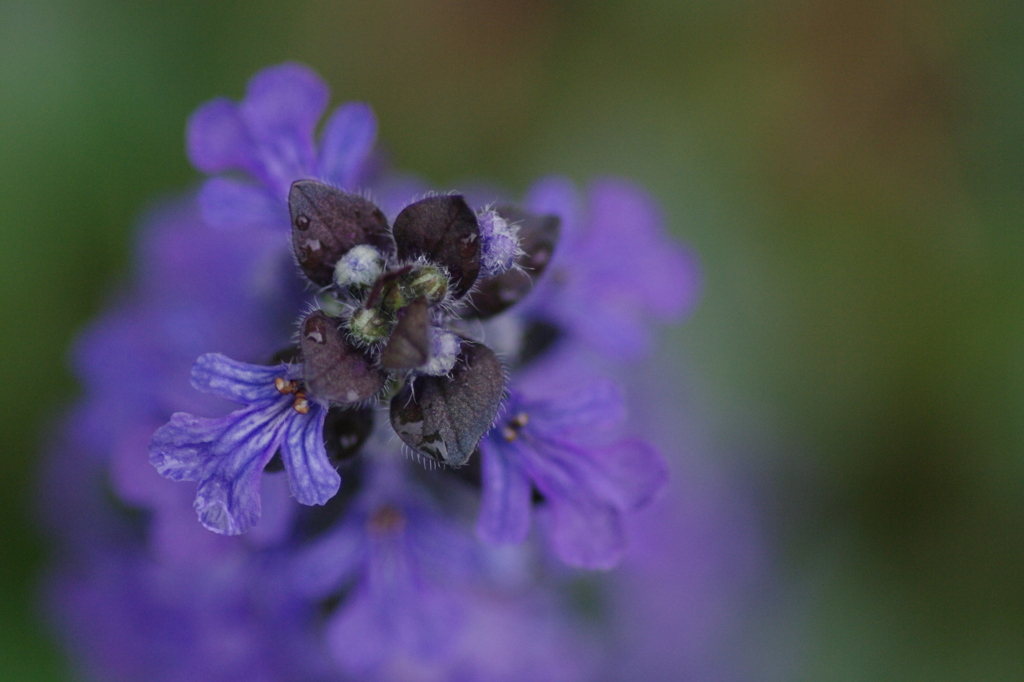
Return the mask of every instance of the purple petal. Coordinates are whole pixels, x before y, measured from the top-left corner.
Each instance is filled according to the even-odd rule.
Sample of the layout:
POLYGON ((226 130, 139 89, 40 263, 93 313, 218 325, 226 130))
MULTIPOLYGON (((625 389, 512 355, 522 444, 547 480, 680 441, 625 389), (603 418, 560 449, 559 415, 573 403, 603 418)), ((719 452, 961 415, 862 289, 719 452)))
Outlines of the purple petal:
POLYGON ((357 522, 347 522, 310 546, 301 550, 292 563, 292 587, 299 594, 309 598, 321 598, 328 595, 353 576, 365 562, 367 545, 360 518, 357 522))
POLYGON ((650 504, 666 487, 669 477, 667 465, 659 451, 650 444, 640 439, 625 439, 607 448, 592 453, 591 461, 598 473, 589 480, 595 493, 624 511, 636 510, 650 504))
POLYGON ((230 414, 220 419, 204 419, 181 413, 173 414, 169 423, 155 432, 150 447, 150 461, 161 474, 173 480, 200 480, 194 506, 203 525, 214 532, 231 535, 241 533, 256 523, 260 515, 259 481, 261 472, 280 445, 288 419, 302 418, 291 407, 291 401, 283 396, 277 402, 266 405, 257 404, 230 414))
POLYGON ((246 96, 241 106, 242 114, 255 135, 261 138, 287 130, 311 135, 327 104, 329 92, 321 78, 310 68, 301 64, 289 62, 267 68, 254 75, 247 85, 246 96))
POLYGON ((261 483, 261 513, 260 522, 254 526, 246 536, 248 542, 259 548, 276 546, 289 537, 295 515, 296 508, 289 490, 288 477, 278 474, 262 476, 261 483))
POLYGON ((409 520, 407 538, 409 550, 421 572, 445 584, 459 584, 474 579, 475 571, 479 570, 477 541, 452 519, 446 517, 429 508, 413 506, 405 508, 409 520))
MULTIPOLYGON (((561 219, 561 235, 560 240, 564 242, 575 234, 578 228, 580 210, 578 194, 572 181, 563 177, 549 177, 539 181, 532 186, 527 193, 524 202, 525 207, 529 212, 539 215, 551 214, 556 215, 561 219)), ((556 257, 559 252, 556 248, 556 257)))
POLYGON ((548 500, 548 535, 553 551, 561 560, 570 565, 588 569, 610 569, 619 563, 626 548, 626 541, 621 512, 610 505, 578 497, 570 498, 555 498, 548 500))
POLYGON ((150 461, 160 474, 174 481, 197 480, 204 475, 214 459, 211 449, 231 425, 234 414, 221 419, 200 418, 186 413, 174 413, 169 422, 155 432, 150 443, 150 461))
POLYGON ((594 183, 588 192, 586 217, 581 216, 571 189, 565 181, 550 178, 533 187, 527 199, 530 210, 555 212, 563 217, 562 238, 549 268, 557 276, 542 278, 528 304, 543 316, 553 319, 577 337, 611 355, 629 359, 640 357, 650 350, 653 338, 649 328, 650 318, 664 321, 675 319, 693 307, 700 292, 700 276, 695 257, 675 244, 664 231, 662 215, 655 201, 641 188, 621 180, 607 179, 594 183))
POLYGON ((193 366, 191 376, 192 384, 197 390, 215 395, 228 400, 246 405, 269 401, 275 401, 281 398, 281 394, 275 386, 275 379, 286 375, 291 370, 281 365, 266 366, 250 364, 234 360, 218 353, 209 353, 200 357, 193 366))
POLYGON ((648 300, 651 312, 664 321, 672 320, 689 313, 696 305, 701 297, 703 286, 703 276, 698 257, 692 250, 670 243, 660 251, 665 262, 659 266, 659 271, 667 274, 661 275, 661 285, 656 292, 652 294, 648 300))
POLYGON ((310 68, 294 63, 288 63, 262 70, 250 80, 244 100, 238 108, 256 144, 256 156, 262 167, 262 178, 280 198, 285 199, 291 182, 309 176, 314 166, 315 156, 312 140, 315 127, 327 103, 328 91, 321 79, 310 68))
POLYGON ((504 451, 505 447, 514 448, 515 444, 495 447, 486 439, 480 444, 483 488, 480 511, 476 527, 478 535, 486 541, 494 543, 518 543, 524 541, 529 533, 531 504, 531 488, 529 480, 521 469, 507 457, 504 451))
POLYGON ((553 438, 533 438, 530 448, 522 448, 522 456, 539 489, 549 498, 585 499, 608 504, 622 511, 633 511, 651 502, 667 483, 668 475, 667 464, 657 449, 641 439, 623 439, 608 447, 591 448, 553 438))
POLYGON ((607 479, 618 472, 605 470, 595 460, 597 454, 587 449, 550 439, 533 439, 529 446, 520 449, 535 485, 545 498, 550 512, 547 527, 550 541, 557 556, 568 564, 586 568, 610 568, 620 560, 625 547, 625 535, 621 511, 617 502, 628 494, 619 490, 608 492, 615 485, 607 479))
POLYGON ((197 198, 204 221, 211 226, 219 228, 228 228, 251 225, 282 226, 290 226, 290 220, 286 209, 282 203, 258 186, 218 177, 208 180, 203 186, 197 198))
POLYGON ((425 583, 404 548, 400 538, 377 541, 370 553, 364 575, 364 582, 356 588, 327 628, 328 645, 344 671, 354 676, 376 673, 390 661, 410 658, 421 661, 435 659, 446 654, 456 631, 456 610, 453 597, 425 583))
POLYGON ((616 179, 605 179, 594 182, 590 189, 591 223, 585 248, 587 258, 600 269, 602 261, 608 262, 607 268, 619 271, 620 281, 611 280, 616 286, 631 288, 637 305, 663 319, 674 319, 693 305, 699 292, 700 277, 695 258, 677 246, 664 231, 664 219, 656 202, 645 190, 631 183, 616 179))
POLYGON ((363 103, 350 103, 337 108, 326 124, 322 136, 319 165, 321 175, 344 189, 351 191, 356 187, 364 167, 373 149, 377 133, 377 121, 370 106, 363 103))
POLYGON ((327 409, 314 404, 306 418, 298 418, 290 420, 281 447, 282 458, 288 475, 291 492, 297 501, 306 505, 322 505, 336 494, 340 486, 341 478, 328 459, 323 440, 323 430, 327 409))
POLYGON ((614 382, 602 380, 578 387, 552 386, 548 399, 536 404, 523 406, 528 412, 531 427, 547 433, 570 434, 574 432, 588 432, 609 430, 619 425, 625 420, 626 410, 625 401, 621 390, 614 382))
POLYGON ((203 526, 224 536, 239 536, 259 521, 260 511, 259 486, 260 469, 249 465, 241 474, 231 479, 219 476, 212 476, 201 480, 196 491, 196 501, 194 506, 203 526))
POLYGON ((224 98, 218 98, 204 104, 191 115, 187 126, 186 143, 189 158, 195 167, 207 173, 216 173, 233 169, 254 170, 254 144, 240 116, 236 104, 224 98))
POLYGON ((601 297, 589 297, 589 307, 580 306, 581 297, 565 296, 562 317, 566 319, 574 334, 587 343, 612 356, 630 360, 642 358, 651 351, 654 336, 642 316, 643 307, 639 301, 616 301, 601 297))
POLYGON ((232 480, 216 477, 205 479, 198 485, 194 506, 201 524, 210 531, 225 535, 235 535, 242 534, 258 522, 261 512, 259 489, 260 470, 252 466, 244 475, 232 480))
POLYGON ((354 676, 365 675, 376 671, 386 660, 398 643, 396 634, 384 614, 380 613, 380 606, 364 587, 351 593, 348 601, 328 625, 326 632, 327 645, 344 672, 354 676))

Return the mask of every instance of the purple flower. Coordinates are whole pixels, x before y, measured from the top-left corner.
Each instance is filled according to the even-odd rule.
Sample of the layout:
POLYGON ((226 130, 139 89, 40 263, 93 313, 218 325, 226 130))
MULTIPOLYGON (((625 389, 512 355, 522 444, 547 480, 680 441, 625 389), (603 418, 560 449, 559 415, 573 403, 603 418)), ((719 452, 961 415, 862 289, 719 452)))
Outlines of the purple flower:
POLYGON ((351 585, 336 613, 330 617, 325 633, 328 645, 343 671, 356 677, 378 673, 382 666, 404 659, 433 661, 447 656, 459 628, 461 602, 474 566, 469 538, 439 512, 420 491, 403 480, 395 462, 376 463, 364 484, 364 491, 337 528, 300 553, 295 563, 296 587, 307 596, 324 597, 345 585, 351 585))
POLYGON ((212 178, 203 188, 200 197, 204 218, 214 226, 227 226, 258 224, 284 226, 288 224, 287 198, 292 181, 307 178, 321 179, 347 190, 356 189, 364 179, 376 137, 377 123, 372 111, 366 104, 350 103, 337 108, 325 124, 318 148, 313 141, 315 128, 327 105, 328 89, 319 77, 307 67, 292 62, 264 69, 250 80, 243 100, 239 103, 223 98, 212 100, 198 109, 189 120, 187 135, 188 154, 195 167, 210 174, 241 170, 256 180, 258 184, 245 183, 223 177, 212 178))
POLYGON ((624 515, 648 505, 667 482, 667 468, 660 454, 649 444, 634 437, 609 441, 601 436, 620 426, 625 416, 622 394, 613 383, 600 381, 574 387, 556 382, 532 397, 513 391, 499 424, 481 444, 483 494, 477 529, 482 538, 495 543, 521 543, 528 535, 535 493, 542 499, 546 533, 554 554, 568 564, 585 568, 606 569, 618 564, 625 550, 624 515))
POLYGON ((675 318, 691 306, 697 287, 694 263, 662 234, 658 214, 644 193, 619 181, 601 181, 582 202, 564 181, 549 179, 534 187, 524 205, 475 203, 397 175, 372 176, 376 121, 366 105, 345 104, 330 117, 314 142, 328 91, 306 67, 286 63, 255 75, 241 103, 218 99, 200 107, 188 125, 188 153, 197 167, 211 175, 196 200, 160 214, 144 231, 135 283, 79 342, 75 360, 85 395, 70 415, 48 472, 46 512, 74 562, 55 576, 53 606, 95 676, 125 679, 293 680, 360 679, 460 682, 591 679, 606 668, 605 643, 620 640, 612 612, 600 612, 613 578, 563 570, 528 540, 533 519, 554 556, 575 567, 609 568, 622 559, 628 535, 646 538, 644 509, 666 484, 666 463, 652 446, 626 432, 624 395, 610 380, 618 358, 637 355, 649 345, 650 323, 675 318), (546 324, 561 333, 560 354, 531 335, 546 324), (574 586, 596 591, 583 625, 574 586), (197 481, 197 492, 166 479, 197 481))
POLYGON ((542 319, 567 332, 570 336, 620 359, 634 359, 648 353, 652 343, 649 323, 676 320, 695 305, 701 285, 696 259, 663 233, 661 214, 651 196, 634 184, 609 178, 593 183, 582 202, 571 182, 561 178, 549 178, 536 183, 527 194, 524 207, 537 215, 554 214, 562 220, 562 236, 547 273, 525 305, 524 315, 542 319))
POLYGON ((234 557, 213 565, 201 562, 163 564, 140 552, 120 551, 96 552, 79 565, 51 580, 50 602, 60 615, 55 624, 67 639, 89 679, 135 682, 142 680, 158 682, 202 681, 221 682, 270 682, 274 680, 328 680, 334 677, 332 668, 312 632, 310 607, 266 588, 268 584, 279 584, 283 579, 256 556, 234 557))
POLYGON ((192 384, 197 389, 246 406, 218 419, 199 418, 186 413, 175 413, 169 422, 154 433, 150 448, 150 461, 162 475, 177 481, 196 480, 199 484, 194 505, 202 524, 210 530, 229 535, 241 534, 258 521, 260 514, 259 477, 271 458, 280 449, 292 494, 298 502, 308 505, 322 505, 336 493, 340 485, 340 477, 328 460, 323 439, 323 430, 327 409, 307 399, 299 387, 300 368, 284 364, 270 367, 251 365, 231 360, 219 354, 207 354, 198 359, 192 370, 192 384))

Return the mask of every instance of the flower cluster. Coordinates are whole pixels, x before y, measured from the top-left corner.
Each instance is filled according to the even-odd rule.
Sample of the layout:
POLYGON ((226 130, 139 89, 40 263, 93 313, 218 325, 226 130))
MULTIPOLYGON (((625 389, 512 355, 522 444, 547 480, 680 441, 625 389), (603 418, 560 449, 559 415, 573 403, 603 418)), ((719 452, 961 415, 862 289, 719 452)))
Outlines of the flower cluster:
POLYGON ((694 261, 663 234, 655 205, 640 189, 619 180, 599 181, 583 196, 564 178, 541 180, 517 203, 418 190, 397 200, 396 183, 375 153, 376 122, 367 105, 343 104, 326 121, 317 146, 313 136, 328 99, 326 87, 307 68, 287 63, 256 75, 241 102, 219 99, 202 106, 188 123, 188 154, 197 168, 212 175, 194 197, 151 218, 138 257, 138 285, 80 339, 75 360, 87 394, 70 416, 50 480, 52 508, 77 511, 57 524, 70 536, 117 539, 81 542, 79 569, 54 589, 61 602, 82 608, 67 619, 95 669, 126 679, 330 679, 339 674, 365 679, 582 679, 590 674, 593 648, 558 595, 573 574, 558 566, 607 570, 623 560, 631 516, 657 498, 668 482, 668 465, 653 445, 633 431, 614 367, 650 349, 650 322, 677 319, 694 303, 699 282, 694 261), (120 629, 92 630, 85 612, 99 603, 120 629), (98 494, 62 495, 71 478, 97 481, 98 494), (146 648, 156 635, 139 624, 174 622, 155 651, 146 648))

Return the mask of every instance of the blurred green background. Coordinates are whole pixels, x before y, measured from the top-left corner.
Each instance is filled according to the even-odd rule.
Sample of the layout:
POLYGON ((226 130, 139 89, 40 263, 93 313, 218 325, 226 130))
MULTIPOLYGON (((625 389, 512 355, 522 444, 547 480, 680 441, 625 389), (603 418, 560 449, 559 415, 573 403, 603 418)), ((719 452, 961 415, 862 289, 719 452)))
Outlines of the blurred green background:
POLYGON ((291 58, 309 63, 331 83, 335 103, 353 98, 372 102, 396 163, 442 186, 473 177, 491 177, 518 191, 541 173, 626 175, 647 184, 665 205, 673 230, 698 250, 707 274, 705 298, 690 321, 665 336, 664 346, 687 364, 706 409, 715 450, 766 490, 768 522, 778 542, 778 571, 800 606, 798 680, 1022 680, 1024 668, 1024 3, 852 0, 768 2, 379 0, 375 2, 277 1, 0 0, 0 356, 3 360, 0 418, 0 680, 66 680, 66 663, 35 614, 35 588, 47 551, 32 518, 34 473, 49 417, 76 394, 65 363, 68 343, 128 272, 132 224, 149 202, 197 182, 183 152, 183 123, 196 105, 217 94, 241 97, 246 79, 261 67, 291 58))

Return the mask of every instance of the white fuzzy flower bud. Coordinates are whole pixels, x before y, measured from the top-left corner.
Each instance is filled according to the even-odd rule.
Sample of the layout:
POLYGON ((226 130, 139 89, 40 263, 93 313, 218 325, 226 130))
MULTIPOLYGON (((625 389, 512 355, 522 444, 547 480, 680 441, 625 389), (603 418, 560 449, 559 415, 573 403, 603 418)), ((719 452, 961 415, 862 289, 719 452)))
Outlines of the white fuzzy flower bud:
POLYGON ((440 376, 448 374, 454 367, 460 351, 460 342, 459 337, 452 333, 432 326, 430 330, 431 351, 429 361, 418 370, 422 373, 429 375, 440 376))
POLYGON ((384 263, 383 257, 374 247, 367 245, 356 245, 341 257, 335 266, 334 281, 339 287, 366 287, 372 285, 383 271, 384 263))
POLYGON ((480 276, 485 277, 493 276, 512 268, 516 259, 521 253, 516 227, 510 226, 506 220, 494 210, 486 210, 477 215, 480 234, 480 276))

